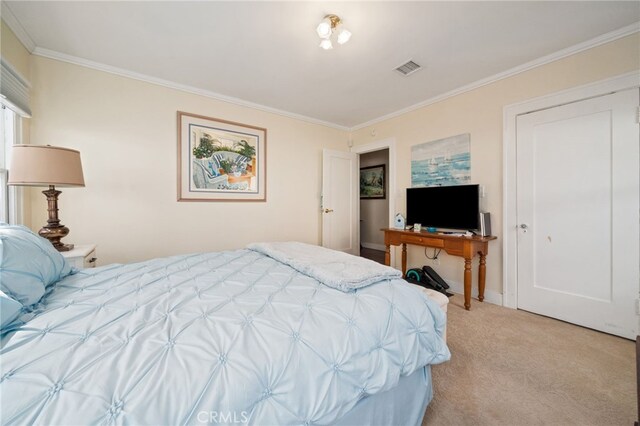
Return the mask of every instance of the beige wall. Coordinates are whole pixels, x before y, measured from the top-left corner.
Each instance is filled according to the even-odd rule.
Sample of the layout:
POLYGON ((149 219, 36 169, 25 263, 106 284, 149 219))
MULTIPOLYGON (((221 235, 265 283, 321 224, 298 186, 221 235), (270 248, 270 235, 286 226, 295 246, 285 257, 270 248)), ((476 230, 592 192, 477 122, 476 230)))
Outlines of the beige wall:
MULTIPOLYGON (((352 137, 356 145, 393 137, 397 142, 397 205, 399 211, 404 212, 405 202, 404 188, 410 186, 410 149, 412 145, 465 133, 471 133, 471 166, 472 182, 484 185, 487 197, 481 201, 483 208, 492 213, 492 232, 500 238, 491 244, 487 264, 487 290, 496 296, 502 293, 502 146, 503 108, 508 105, 640 69, 640 37, 638 33, 488 85, 353 132, 352 137), (374 128, 376 137, 370 136, 374 128)), ((463 282, 463 264, 460 258, 449 257, 443 253, 441 257, 441 264, 434 267, 446 279, 459 283, 463 282)), ((432 263, 426 259, 422 248, 410 248, 408 263, 409 267, 432 263)), ((474 295, 477 294, 475 280, 477 258, 474 267, 474 295)))
POLYGON ((5 58, 25 79, 29 80, 30 76, 30 53, 17 38, 10 28, 6 25, 4 21, 0 20, 0 50, 3 58, 5 58))
MULTIPOLYGON (((389 226, 389 200, 388 195, 383 199, 364 199, 360 200, 360 240, 362 245, 373 244, 377 245, 384 250, 384 237, 380 229, 389 226)), ((360 167, 376 166, 381 164, 385 164, 385 170, 389 171, 389 150, 385 149, 360 155, 360 167)), ((388 193, 388 177, 385 181, 388 193)))
MULTIPOLYGON (((32 60, 33 112, 31 131, 32 143, 58 145, 81 150, 86 187, 64 189, 60 199, 60 218, 71 230, 66 242, 99 244, 99 264, 134 261, 180 253, 240 248, 251 242, 266 240, 296 240, 312 243, 320 243, 320 201, 322 148, 347 150, 348 133, 258 110, 239 106, 66 63, 34 56, 32 60), (267 145, 268 201, 247 203, 176 202, 176 114, 179 110, 268 128, 267 145)), ((38 228, 46 219, 45 199, 40 193, 32 191, 32 224, 38 228)))

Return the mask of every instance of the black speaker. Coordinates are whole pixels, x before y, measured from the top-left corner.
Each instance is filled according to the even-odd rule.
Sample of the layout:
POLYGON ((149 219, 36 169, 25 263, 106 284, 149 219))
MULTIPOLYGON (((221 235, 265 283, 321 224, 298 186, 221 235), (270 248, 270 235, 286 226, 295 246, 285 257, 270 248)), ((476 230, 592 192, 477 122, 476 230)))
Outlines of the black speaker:
POLYGON ((480 225, 479 232, 481 236, 490 236, 491 234, 491 224, 490 213, 486 212, 481 212, 479 216, 479 221, 480 225))

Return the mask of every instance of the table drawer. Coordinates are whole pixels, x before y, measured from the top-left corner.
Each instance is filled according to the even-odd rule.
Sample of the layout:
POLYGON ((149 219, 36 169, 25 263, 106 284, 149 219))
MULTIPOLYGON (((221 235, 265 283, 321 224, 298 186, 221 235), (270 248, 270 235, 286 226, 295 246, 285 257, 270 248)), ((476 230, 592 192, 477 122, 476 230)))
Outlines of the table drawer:
POLYGON ((96 254, 96 250, 92 250, 84 259, 84 268, 92 268, 96 267, 96 263, 97 259, 96 254))
POLYGON ((431 247, 442 248, 444 247, 444 242, 442 239, 432 238, 420 235, 402 235, 402 242, 405 243, 422 245, 431 247))

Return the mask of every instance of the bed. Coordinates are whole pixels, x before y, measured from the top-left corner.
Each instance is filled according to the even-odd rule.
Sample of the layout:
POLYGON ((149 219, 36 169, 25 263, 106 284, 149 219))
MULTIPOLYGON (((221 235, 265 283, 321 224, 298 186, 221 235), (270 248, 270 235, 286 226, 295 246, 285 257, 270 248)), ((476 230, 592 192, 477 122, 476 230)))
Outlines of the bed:
MULTIPOLYGON (((43 281, 44 293, 36 303, 24 306, 10 324, 3 327, 0 354, 0 406, 3 424, 147 424, 152 425, 197 424, 419 424, 432 397, 430 366, 448 360, 451 355, 442 337, 446 316, 434 302, 399 278, 397 271, 353 256, 299 243, 256 244, 240 250, 183 255, 124 265, 113 265, 72 272, 56 282, 43 281)), ((3 235, 0 240, 3 258, 0 267, 2 291, 20 300, 9 255, 17 256, 3 235)), ((53 254, 48 254, 64 275, 66 266, 53 254)), ((30 259, 30 267, 43 265, 30 259)))

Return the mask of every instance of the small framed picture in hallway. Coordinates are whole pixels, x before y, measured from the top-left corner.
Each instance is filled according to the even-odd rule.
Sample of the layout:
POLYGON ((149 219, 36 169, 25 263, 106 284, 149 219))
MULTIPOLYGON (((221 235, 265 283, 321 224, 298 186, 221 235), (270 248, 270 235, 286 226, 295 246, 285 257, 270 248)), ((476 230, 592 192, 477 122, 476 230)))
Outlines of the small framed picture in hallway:
POLYGON ((386 199, 386 175, 385 164, 375 165, 377 166, 364 167, 360 169, 360 199, 386 199))

